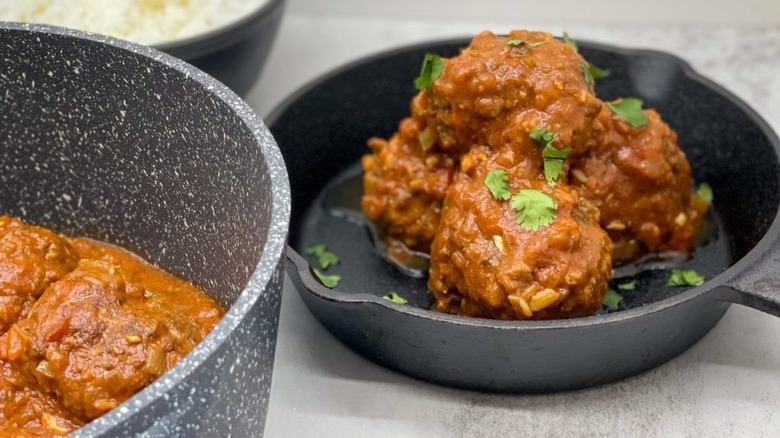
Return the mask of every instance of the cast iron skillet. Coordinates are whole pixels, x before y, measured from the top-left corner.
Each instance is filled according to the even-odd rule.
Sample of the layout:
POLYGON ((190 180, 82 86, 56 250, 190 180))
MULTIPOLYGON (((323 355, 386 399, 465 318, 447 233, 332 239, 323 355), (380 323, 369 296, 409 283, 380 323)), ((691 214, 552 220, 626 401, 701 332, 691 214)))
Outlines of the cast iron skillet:
POLYGON ((412 46, 361 60, 332 73, 302 89, 277 108, 267 120, 285 158, 291 180, 293 204, 288 270, 307 306, 326 328, 350 347, 374 361, 414 377, 451 386, 489 391, 540 392, 567 390, 596 385, 637 374, 673 358, 699 340, 717 323, 731 303, 740 303, 780 316, 780 223, 777 212, 780 205, 780 141, 763 120, 737 97, 693 71, 686 62, 662 52, 624 49, 582 42, 581 51, 589 61, 612 72, 598 83, 597 95, 608 100, 623 96, 637 96, 656 109, 680 133, 680 142, 691 162, 696 180, 709 182, 716 195, 710 220, 717 230, 716 236, 696 251, 692 259, 682 264, 706 275, 706 284, 695 288, 667 288, 668 269, 637 274, 637 290, 624 293, 625 301, 619 311, 578 319, 534 322, 497 321, 446 315, 427 310, 430 300, 423 280, 404 276, 381 258, 371 244, 370 233, 348 212, 360 194, 360 186, 341 183, 360 173, 357 161, 367 151, 366 140, 372 136, 390 137, 401 119, 408 115, 413 83, 425 51, 452 57, 469 42, 463 39, 412 46), (315 243, 324 243, 343 260, 325 273, 342 275, 342 283, 334 289, 326 288, 313 278, 308 261, 298 253, 315 243), (410 300, 407 305, 397 305, 380 297, 392 289, 410 300))

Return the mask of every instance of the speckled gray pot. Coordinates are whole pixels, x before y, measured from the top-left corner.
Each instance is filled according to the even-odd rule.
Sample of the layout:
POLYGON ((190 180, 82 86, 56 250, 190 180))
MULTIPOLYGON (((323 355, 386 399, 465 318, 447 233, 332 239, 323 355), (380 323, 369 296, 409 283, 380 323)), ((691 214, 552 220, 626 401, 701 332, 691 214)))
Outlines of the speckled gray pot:
POLYGON ((137 251, 170 270, 203 286, 229 309, 226 317, 204 341, 170 372, 119 407, 78 431, 75 436, 261 436, 268 404, 282 281, 280 261, 285 245, 289 219, 289 185, 281 156, 268 130, 246 104, 224 86, 189 65, 152 49, 111 39, 51 27, 0 23, 0 211, 68 233, 110 240, 137 251))

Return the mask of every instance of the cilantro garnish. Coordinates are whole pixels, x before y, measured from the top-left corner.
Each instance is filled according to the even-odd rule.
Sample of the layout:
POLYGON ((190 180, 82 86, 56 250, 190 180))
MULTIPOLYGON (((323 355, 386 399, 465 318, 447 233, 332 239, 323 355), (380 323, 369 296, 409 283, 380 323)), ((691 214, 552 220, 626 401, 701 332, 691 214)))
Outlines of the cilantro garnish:
POLYGON ((338 275, 327 275, 323 273, 319 270, 315 268, 313 270, 316 275, 320 281, 324 286, 328 288, 332 288, 336 287, 339 283, 342 278, 338 275))
POLYGON ((518 39, 510 39, 507 43, 508 46, 515 47, 519 47, 525 45, 532 48, 538 47, 547 43, 546 41, 536 42, 529 42, 524 40, 518 39))
POLYGON ((618 293, 612 289, 608 289, 606 294, 603 300, 603 306, 611 310, 616 310, 619 308, 619 304, 623 301, 623 297, 618 293))
POLYGON ((555 182, 559 179, 562 172, 564 161, 570 152, 570 148, 557 148, 554 144, 557 135, 551 132, 544 127, 539 126, 535 128, 529 133, 529 137, 538 144, 544 147, 542 151, 542 155, 544 164, 544 171, 546 179, 551 186, 555 186, 555 182))
POLYGON ((637 282, 638 281, 634 280, 632 281, 620 284, 616 287, 620 290, 626 291, 630 291, 635 290, 637 282))
POLYGON ((550 143, 543 149, 542 153, 544 164, 544 171, 546 179, 551 186, 555 186, 555 182, 559 179, 562 172, 564 161, 570 152, 570 148, 558 149, 550 143))
POLYGON ((511 197, 511 207, 517 211, 516 222, 526 230, 533 231, 551 224, 555 219, 557 215, 557 210, 553 198, 537 190, 526 189, 511 197))
POLYGON ((586 84, 591 85, 594 83, 594 78, 589 67, 588 63, 584 61, 580 63, 580 69, 583 74, 585 78, 586 84))
POLYGON ((642 108, 643 101, 635 98, 623 98, 611 102, 607 102, 608 107, 617 115, 633 127, 640 127, 648 124, 648 120, 643 111, 642 108))
MULTIPOLYGON (((594 79, 600 79, 606 76, 609 72, 594 65, 589 62, 585 61, 580 64, 580 68, 585 78, 587 84, 590 85, 594 83, 594 79)), ((579 53, 579 49, 575 41, 570 38, 568 34, 564 31, 563 37, 563 41, 572 48, 574 52, 579 53)))
POLYGON ((421 69, 420 75, 415 79, 414 83, 417 90, 420 91, 424 90, 429 91, 433 83, 442 73, 444 65, 441 57, 435 54, 427 53, 425 56, 421 69))
POLYGON ((408 301, 393 291, 391 291, 386 295, 382 297, 387 300, 388 300, 397 304, 406 304, 408 301))
POLYGON ((699 185, 696 193, 700 198, 708 204, 711 204, 713 199, 713 192, 711 187, 708 183, 704 182, 699 185))
POLYGON ((704 283, 705 279, 702 275, 698 274, 695 270, 683 270, 673 269, 670 277, 667 283, 668 286, 672 286, 676 287, 683 286, 698 286, 704 283))
POLYGON ((590 63, 588 63, 588 70, 591 76, 595 79, 600 79, 608 75, 610 71, 602 69, 590 63))
POLYGON ((510 189, 508 182, 508 175, 506 170, 502 169, 493 169, 488 174, 485 180, 485 184, 490 191, 493 197, 498 200, 509 200, 511 196, 510 189))
POLYGON ((329 251, 327 251, 327 247, 323 244, 318 244, 305 249, 305 254, 316 256, 320 265, 321 269, 327 269, 331 266, 338 264, 340 260, 337 255, 329 251))
POLYGON ((545 146, 550 143, 554 142, 556 135, 545 128, 546 127, 538 126, 529 132, 529 137, 541 146, 545 146))
POLYGON ((565 43, 571 47, 574 51, 578 53, 579 52, 578 47, 574 40, 572 40, 569 36, 567 32, 563 32, 563 39, 565 43))

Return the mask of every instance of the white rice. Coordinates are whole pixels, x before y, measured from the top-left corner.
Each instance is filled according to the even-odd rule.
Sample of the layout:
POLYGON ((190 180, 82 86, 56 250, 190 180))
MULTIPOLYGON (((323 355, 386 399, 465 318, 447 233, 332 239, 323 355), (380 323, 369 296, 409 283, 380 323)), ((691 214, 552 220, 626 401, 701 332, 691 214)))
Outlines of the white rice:
POLYGON ((185 38, 206 32, 241 18, 258 9, 270 0, 0 0, 0 21, 8 21, 49 24, 109 35, 143 44, 157 44, 185 38))

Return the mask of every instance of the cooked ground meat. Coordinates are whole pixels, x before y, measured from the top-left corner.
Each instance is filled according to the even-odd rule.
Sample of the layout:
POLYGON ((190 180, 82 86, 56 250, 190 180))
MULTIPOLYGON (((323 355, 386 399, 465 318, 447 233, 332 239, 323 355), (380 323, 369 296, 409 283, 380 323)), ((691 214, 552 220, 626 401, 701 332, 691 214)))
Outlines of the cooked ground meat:
POLYGON ((12 436, 48 436, 65 434, 114 408, 170 369, 200 342, 224 315, 222 309, 200 289, 152 266, 124 250, 88 239, 66 239, 48 231, 7 218, 2 219, 13 223, 15 235, 36 236, 35 243, 44 238, 51 244, 27 245, 12 253, 14 258, 0 255, 0 266, 8 266, 11 259, 24 272, 36 272, 44 267, 57 275, 39 275, 35 286, 46 283, 43 292, 25 314, 0 336, 0 428, 12 436))
POLYGON ((605 106, 602 117, 610 127, 604 140, 585 154, 572 160, 569 182, 582 190, 584 196, 595 204, 601 213, 601 223, 615 243, 614 261, 636 258, 645 253, 671 250, 689 252, 693 249, 694 239, 708 205, 691 192, 693 183, 690 166, 683 152, 678 146, 676 133, 663 122, 655 110, 645 110, 648 125, 634 129, 605 106))
POLYGON ((586 78, 587 62, 570 46, 543 32, 514 31, 504 38, 485 31, 457 56, 444 61, 443 71, 427 91, 422 91, 412 100, 412 115, 400 124, 398 133, 388 141, 373 138, 369 143, 373 153, 365 156, 363 211, 391 238, 419 251, 431 250, 430 287, 440 311, 493 318, 544 319, 594 314, 600 308, 611 272, 612 260, 632 259, 645 253, 665 250, 692 251, 694 235, 708 206, 693 194, 690 167, 673 132, 653 110, 646 110, 647 126, 631 127, 595 96, 592 81, 586 78), (506 202, 493 197, 483 183, 488 171, 499 168, 507 171, 512 193, 530 187, 554 198, 558 211, 554 222, 532 232, 519 226, 506 202), (540 126, 554 134, 554 148, 570 148, 558 181, 551 184, 545 179, 542 146, 530 136, 540 126))
POLYGON ((515 213, 506 202, 497 202, 483 184, 489 170, 500 167, 496 162, 508 163, 495 154, 469 169, 460 172, 447 197, 439 229, 431 250, 431 264, 429 285, 440 311, 470 316, 503 319, 546 319, 575 317, 593 314, 600 308, 611 274, 611 242, 598 223, 598 211, 575 190, 561 183, 552 188, 543 178, 528 178, 522 165, 508 167, 512 193, 525 189, 539 190, 556 200, 558 217, 550 225, 534 231, 526 230, 515 221, 515 213))
POLYGON ((0 215, 0 333, 4 332, 19 319, 26 316, 35 301, 51 283, 59 279, 76 266, 78 259, 69 243, 62 237, 46 229, 27 225, 16 219, 0 215))
POLYGON ((388 141, 377 138, 369 139, 369 146, 374 154, 363 156, 362 163, 365 171, 362 207, 367 216, 378 223, 386 238, 397 240, 413 250, 428 252, 438 225, 443 200, 452 181, 457 160, 443 152, 434 144, 421 145, 420 137, 426 128, 422 119, 409 117, 399 124, 398 132, 388 141))

